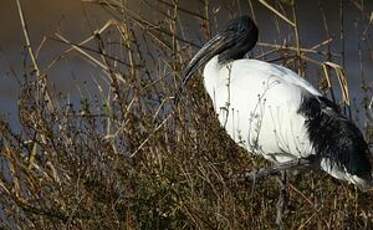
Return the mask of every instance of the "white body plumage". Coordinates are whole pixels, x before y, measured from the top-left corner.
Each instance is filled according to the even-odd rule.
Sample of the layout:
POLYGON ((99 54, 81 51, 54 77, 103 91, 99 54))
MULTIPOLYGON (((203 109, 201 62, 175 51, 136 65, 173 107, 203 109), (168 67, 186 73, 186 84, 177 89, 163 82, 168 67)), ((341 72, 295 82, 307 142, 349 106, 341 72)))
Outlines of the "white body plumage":
POLYGON ((302 101, 302 95, 306 92, 318 95, 321 94, 307 82, 300 78, 292 71, 283 67, 256 60, 246 59, 237 60, 224 65, 220 65, 217 57, 213 57, 206 65, 204 71, 204 81, 205 87, 213 102, 215 110, 218 114, 220 123, 226 130, 229 135, 237 142, 243 145, 248 151, 262 155, 267 159, 278 163, 282 163, 302 157, 306 157, 315 153, 309 140, 305 125, 305 119, 302 115, 297 113, 302 101))
MULTIPOLYGON (((219 118, 220 123, 232 139, 252 153, 261 155, 276 164, 280 164, 301 158, 306 158, 312 155, 316 155, 316 151, 310 140, 306 125, 306 118, 298 112, 303 101, 303 96, 309 94, 317 96, 323 95, 308 82, 289 69, 278 65, 252 59, 240 59, 221 65, 218 60, 218 56, 214 56, 205 66, 203 74, 205 87, 213 102, 214 108, 219 118)), ((355 184, 364 183, 361 178, 349 174, 344 167, 332 166, 330 160, 325 158, 320 160, 320 168, 336 178, 349 181, 355 184)))

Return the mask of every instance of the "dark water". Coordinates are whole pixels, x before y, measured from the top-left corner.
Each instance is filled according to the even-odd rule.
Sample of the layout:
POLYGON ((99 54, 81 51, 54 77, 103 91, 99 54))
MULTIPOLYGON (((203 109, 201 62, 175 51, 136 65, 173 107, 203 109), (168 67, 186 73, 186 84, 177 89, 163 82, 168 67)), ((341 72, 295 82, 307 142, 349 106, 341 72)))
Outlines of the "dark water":
MULTIPOLYGON (((77 42, 90 35, 98 26, 103 24, 110 16, 97 7, 82 3, 76 0, 52 1, 48 0, 21 0, 29 26, 33 47, 37 47, 44 35, 51 37, 56 30, 72 41, 77 42)), ((8 117, 12 124, 16 125, 16 101, 19 88, 15 76, 21 80, 25 69, 23 64, 25 55, 23 36, 14 0, 0 0, 0 7, 0 61, 0 113, 8 117)), ((345 1, 344 12, 345 51, 344 60, 345 66, 349 79, 351 94, 358 104, 364 96, 371 96, 372 92, 363 93, 361 88, 362 77, 372 88, 373 76, 372 50, 367 49, 373 45, 371 41, 362 41, 361 34, 365 29, 371 37, 373 28, 366 28, 367 16, 361 14, 357 8, 349 1, 345 1), (359 44, 363 51, 361 62, 358 52, 359 44), (360 74, 363 69, 364 75, 360 74)), ((339 39, 340 23, 340 18, 337 0, 319 1, 297 0, 297 15, 300 28, 301 43, 303 47, 311 47, 327 39, 323 24, 323 20, 319 5, 321 1, 326 14, 326 19, 330 34, 336 41, 332 43, 332 51, 337 53, 341 51, 342 44, 339 39)), ((77 55, 70 55, 47 73, 57 90, 70 95, 74 98, 79 98, 79 87, 90 89, 93 85, 92 79, 102 74, 101 70, 93 67, 77 55)), ((264 42, 281 44, 284 40, 293 40, 293 33, 283 33, 290 29, 280 20, 280 33, 277 29, 276 21, 270 12, 255 1, 254 6, 257 22, 261 32, 260 40, 264 42)), ((211 1, 211 20, 216 22, 217 27, 222 24, 233 15, 249 13, 248 1, 216 1, 211 1)), ((184 38, 202 44, 202 37, 198 29, 199 25, 185 14, 180 21, 184 38)), ((48 65, 50 59, 59 54, 67 47, 62 44, 54 41, 48 41, 40 53, 39 64, 42 68, 48 65)), ((129 1, 133 10, 153 21, 159 16, 151 7, 138 3, 140 1, 129 1)), ((203 9, 201 1, 182 1, 181 7, 203 14, 203 9)), ((320 67, 310 65, 307 74, 310 79, 319 79, 312 76, 320 76, 320 67)), ((373 1, 365 1, 365 12, 373 12, 373 1)), ((334 60, 338 63, 342 63, 342 58, 334 60)), ((258 48, 256 53, 261 53, 258 48)), ((362 120, 365 116, 359 116, 362 120)), ((317 55, 313 58, 318 59, 317 55)), ((156 1, 147 1, 153 3, 156 1)))

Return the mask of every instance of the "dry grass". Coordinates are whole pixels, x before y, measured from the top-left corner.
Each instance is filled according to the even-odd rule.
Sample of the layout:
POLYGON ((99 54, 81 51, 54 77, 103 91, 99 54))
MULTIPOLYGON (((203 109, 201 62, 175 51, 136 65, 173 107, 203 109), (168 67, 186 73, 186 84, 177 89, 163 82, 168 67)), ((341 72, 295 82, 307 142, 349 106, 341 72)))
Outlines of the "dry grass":
MULTIPOLYGON (((96 87, 100 97, 82 98, 79 106, 72 104, 62 96, 47 91, 47 79, 38 65, 30 45, 29 51, 32 62, 31 70, 25 79, 19 99, 19 118, 22 133, 15 133, 5 120, 0 121, 1 150, 0 155, 0 201, 1 207, 0 224, 3 229, 139 229, 274 229, 278 188, 273 177, 255 184, 239 180, 231 175, 268 165, 261 158, 250 155, 231 141, 219 125, 210 101, 203 88, 201 78, 196 78, 185 92, 180 104, 172 114, 172 98, 180 81, 180 72, 195 51, 195 44, 184 39, 180 34, 179 16, 183 14, 201 24, 201 33, 208 37, 213 26, 209 1, 201 1, 201 14, 177 6, 177 1, 143 1, 159 11, 160 21, 150 21, 128 8, 124 1, 114 0, 97 1, 91 0, 91 4, 101 4, 116 18, 101 27, 90 37, 81 42, 73 42, 58 33, 53 39, 62 42, 67 48, 63 55, 52 61, 49 68, 72 52, 76 52, 93 65, 102 70, 103 75, 96 87), (97 49, 88 49, 93 44, 97 49)), ((362 193, 350 185, 335 180, 323 173, 306 171, 290 177, 289 189, 290 201, 284 225, 290 229, 373 229, 373 193, 362 193)), ((350 101, 345 73, 340 65, 336 64, 329 46, 334 41, 331 37, 310 48, 303 47, 297 34, 295 40, 282 44, 259 43, 264 52, 258 54, 259 58, 276 59, 303 74, 308 64, 316 65, 325 76, 323 84, 326 91, 339 90, 338 86, 333 86, 330 79, 336 76, 341 86, 344 104, 349 105, 350 101), (320 59, 311 58, 311 54, 320 54, 320 59)), ((290 25, 296 35, 300 27, 295 17, 297 8, 289 1, 273 2, 259 1, 281 20, 290 25)), ((362 6, 360 1, 350 1, 357 7, 362 6)), ((25 20, 24 31, 27 39, 27 28, 25 20)), ((248 1, 254 14, 256 8, 248 1)), ((362 7, 362 15, 367 14, 362 7)), ((367 16, 367 25, 371 24, 367 16)))

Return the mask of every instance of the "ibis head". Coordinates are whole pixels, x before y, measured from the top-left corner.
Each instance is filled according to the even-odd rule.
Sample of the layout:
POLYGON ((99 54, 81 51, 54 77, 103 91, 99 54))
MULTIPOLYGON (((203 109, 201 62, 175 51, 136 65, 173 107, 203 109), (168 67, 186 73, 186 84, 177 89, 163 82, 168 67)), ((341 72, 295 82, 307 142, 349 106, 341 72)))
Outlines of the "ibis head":
POLYGON ((189 63, 185 69, 183 73, 183 81, 182 86, 185 86, 195 71, 205 64, 212 58, 218 54, 220 64, 235 60, 245 57, 243 56, 254 47, 257 41, 258 37, 258 29, 252 19, 248 16, 242 16, 232 20, 225 28, 225 29, 218 33, 208 42, 202 47, 189 63))

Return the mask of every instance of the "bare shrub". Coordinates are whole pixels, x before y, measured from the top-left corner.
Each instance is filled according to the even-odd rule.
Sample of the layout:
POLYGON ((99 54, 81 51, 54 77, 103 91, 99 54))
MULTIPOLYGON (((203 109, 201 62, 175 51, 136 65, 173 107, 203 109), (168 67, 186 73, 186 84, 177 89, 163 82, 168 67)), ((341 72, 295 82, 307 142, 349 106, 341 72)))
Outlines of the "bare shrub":
MULTIPOLYGON (((90 1, 90 3, 99 4, 112 14, 114 18, 81 43, 71 41, 58 33, 51 39, 61 41, 67 48, 65 55, 75 52, 102 71, 104 85, 97 82, 98 98, 82 98, 79 106, 47 90, 47 78, 34 60, 32 68, 25 80, 19 98, 19 117, 21 132, 14 131, 4 119, 0 123, 1 148, 0 159, 1 164, 0 182, 1 226, 5 228, 48 229, 72 228, 77 229, 180 229, 185 228, 216 229, 258 229, 275 227, 275 206, 278 190, 273 178, 253 184, 231 176, 267 165, 261 158, 250 155, 230 140, 218 123, 213 111, 211 102, 204 91, 201 78, 196 78, 185 92, 179 105, 174 109, 172 99, 180 81, 180 72, 195 51, 196 45, 180 36, 178 21, 182 13, 201 25, 201 33, 207 38, 215 25, 210 17, 209 1, 200 2, 203 14, 193 12, 178 5, 178 1, 143 1, 157 7, 161 18, 158 23, 151 21, 129 9, 123 0, 90 1), (96 46, 94 50, 87 48, 88 44, 96 46)), ((336 181, 323 173, 303 171, 291 177, 288 189, 290 196, 289 211, 285 223, 288 228, 368 229, 373 226, 373 193, 361 193, 352 186, 336 181)), ((331 85, 330 78, 338 77, 342 91, 344 104, 349 105, 350 100, 342 67, 333 62, 329 44, 334 41, 331 37, 310 48, 302 48, 298 34, 299 26, 296 21, 296 7, 287 1, 276 3, 260 1, 281 23, 289 24, 295 34, 294 41, 284 44, 258 43, 264 51, 256 57, 270 59, 274 53, 276 58, 304 75, 309 63, 317 64, 325 78, 322 83, 326 91, 339 90, 338 86, 331 85), (307 54, 321 53, 321 60, 312 59, 307 54)), ((248 1, 254 14, 256 8, 248 1)), ((360 7, 360 1, 350 1, 360 7)), ((29 53, 32 58, 33 51, 30 45, 29 53)), ((24 31, 27 38, 27 27, 24 31)))

